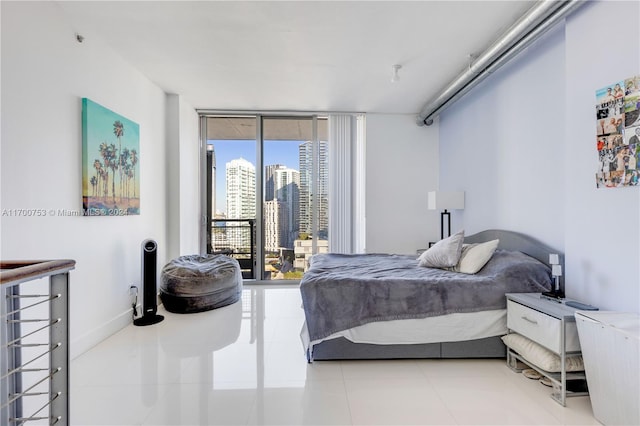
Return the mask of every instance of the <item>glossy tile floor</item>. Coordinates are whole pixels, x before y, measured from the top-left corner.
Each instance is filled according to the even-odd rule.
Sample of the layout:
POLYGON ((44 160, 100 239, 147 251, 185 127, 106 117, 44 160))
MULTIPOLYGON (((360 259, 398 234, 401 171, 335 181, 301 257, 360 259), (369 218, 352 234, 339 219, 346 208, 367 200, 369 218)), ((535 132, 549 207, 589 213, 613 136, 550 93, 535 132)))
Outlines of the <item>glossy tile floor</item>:
POLYGON ((245 288, 242 301, 221 309, 198 314, 178 315, 159 311, 166 317, 162 323, 145 327, 129 326, 72 361, 71 400, 71 420, 74 425, 229 425, 281 424, 294 425, 312 424, 323 425, 409 424, 464 425, 523 425, 600 424, 594 419, 588 397, 570 398, 565 409, 550 399, 550 389, 509 370, 503 360, 423 360, 323 362, 307 363, 298 337, 303 319, 298 288, 245 288))

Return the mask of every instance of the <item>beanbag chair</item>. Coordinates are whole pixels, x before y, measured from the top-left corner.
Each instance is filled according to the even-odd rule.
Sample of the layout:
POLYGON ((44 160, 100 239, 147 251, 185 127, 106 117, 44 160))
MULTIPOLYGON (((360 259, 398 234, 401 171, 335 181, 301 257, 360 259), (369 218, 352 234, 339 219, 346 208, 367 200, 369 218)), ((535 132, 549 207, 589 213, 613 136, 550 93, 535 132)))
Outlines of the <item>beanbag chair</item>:
POLYGON ((164 266, 161 275, 160 298, 166 310, 173 313, 190 313, 206 311, 229 305, 236 302, 240 299, 242 288, 242 277, 239 264, 236 259, 223 255, 186 255, 174 259, 164 266))

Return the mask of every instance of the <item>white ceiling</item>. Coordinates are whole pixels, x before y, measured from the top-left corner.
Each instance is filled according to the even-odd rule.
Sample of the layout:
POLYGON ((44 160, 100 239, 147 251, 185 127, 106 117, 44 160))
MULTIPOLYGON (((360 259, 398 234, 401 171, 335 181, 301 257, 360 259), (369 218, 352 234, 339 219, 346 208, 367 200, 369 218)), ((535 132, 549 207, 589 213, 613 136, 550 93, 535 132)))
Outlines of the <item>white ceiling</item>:
POLYGON ((255 2, 241 1, 76 1, 58 2, 75 31, 83 35, 87 44, 97 40, 110 46, 128 62, 167 92, 179 94, 193 107, 226 110, 351 111, 389 113, 417 113, 428 100, 468 65, 468 54, 478 54, 533 5, 534 1, 259 1, 255 2), (392 64, 401 64, 400 82, 390 83, 392 64))

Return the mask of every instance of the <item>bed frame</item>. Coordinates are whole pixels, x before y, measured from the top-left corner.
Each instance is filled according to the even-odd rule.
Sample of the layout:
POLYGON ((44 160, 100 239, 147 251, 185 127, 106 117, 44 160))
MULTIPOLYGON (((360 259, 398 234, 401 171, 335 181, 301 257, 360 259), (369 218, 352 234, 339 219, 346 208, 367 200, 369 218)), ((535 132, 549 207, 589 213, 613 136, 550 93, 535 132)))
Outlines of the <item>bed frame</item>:
MULTIPOLYGON (((487 338, 467 341, 423 344, 391 345, 383 345, 354 343, 342 337, 321 342, 313 346, 313 358, 307 353, 308 361, 321 360, 376 359, 452 358, 506 358, 506 348, 499 336, 487 338)), ((558 250, 554 249, 527 235, 505 230, 487 230, 464 238, 466 243, 480 243, 496 239, 500 240, 499 249, 522 252, 549 266, 549 253, 559 253, 562 264, 565 258, 558 250)), ((560 288, 564 290, 564 281, 560 281, 560 288)))

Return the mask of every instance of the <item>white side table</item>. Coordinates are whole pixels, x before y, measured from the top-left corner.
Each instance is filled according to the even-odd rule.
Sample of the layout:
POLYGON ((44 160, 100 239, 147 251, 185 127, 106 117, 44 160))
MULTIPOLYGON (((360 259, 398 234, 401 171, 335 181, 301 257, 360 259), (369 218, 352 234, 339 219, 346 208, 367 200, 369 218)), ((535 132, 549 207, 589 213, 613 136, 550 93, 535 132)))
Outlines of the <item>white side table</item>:
POLYGON ((589 395, 587 391, 567 391, 567 380, 581 380, 586 387, 586 378, 584 371, 567 373, 566 368, 566 361, 567 357, 582 355, 576 326, 575 315, 576 309, 565 305, 564 300, 558 301, 541 298, 541 293, 508 293, 507 298, 507 325, 509 333, 517 333, 543 346, 560 357, 561 371, 556 373, 546 371, 525 359, 519 354, 507 347, 507 364, 515 371, 520 371, 517 366, 517 361, 521 361, 550 379, 553 385, 552 399, 565 407, 567 396, 589 395))

